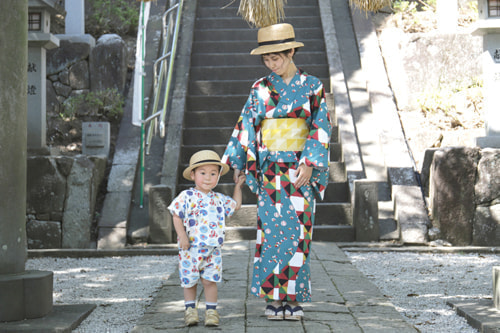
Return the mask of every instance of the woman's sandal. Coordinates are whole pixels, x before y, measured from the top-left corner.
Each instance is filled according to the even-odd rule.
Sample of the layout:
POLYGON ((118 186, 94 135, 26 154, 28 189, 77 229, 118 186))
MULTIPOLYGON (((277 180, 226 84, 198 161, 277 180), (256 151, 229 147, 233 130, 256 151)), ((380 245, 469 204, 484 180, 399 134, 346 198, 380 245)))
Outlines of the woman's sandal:
POLYGON ((266 315, 268 320, 282 320, 284 319, 283 314, 283 308, 282 306, 276 307, 272 305, 267 305, 265 311, 265 315, 266 315))
POLYGON ((284 319, 287 320, 292 320, 297 321, 301 320, 304 315, 303 310, 303 308, 299 305, 296 306, 292 308, 292 306, 288 304, 287 303, 284 307, 284 319))

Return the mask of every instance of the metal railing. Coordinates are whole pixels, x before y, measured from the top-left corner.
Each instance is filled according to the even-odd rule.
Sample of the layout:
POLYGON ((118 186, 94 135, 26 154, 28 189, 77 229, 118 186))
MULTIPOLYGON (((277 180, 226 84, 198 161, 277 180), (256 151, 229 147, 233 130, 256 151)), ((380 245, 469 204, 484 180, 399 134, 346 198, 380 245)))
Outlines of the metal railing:
MULTIPOLYGON (((165 125, 172 84, 172 80, 174 68, 174 64, 177 48, 177 43, 179 34, 182 8, 184 0, 178 0, 177 3, 169 7, 162 16, 162 50, 161 55, 155 62, 153 68, 154 78, 153 93, 153 105, 150 116, 144 119, 144 95, 142 95, 142 114, 140 123, 141 129, 140 175, 140 207, 143 208, 144 170, 144 154, 149 155, 151 143, 155 129, 158 128, 161 139, 165 136, 165 125), (158 110, 161 100, 163 100, 163 108, 158 110), (146 136, 145 129, 148 125, 148 130, 146 136)), ((143 21, 141 25, 143 40, 145 40, 145 33, 146 26, 143 21)), ((144 56, 144 50, 141 55, 144 56)), ((144 84, 141 85, 143 90, 144 84)), ((143 79, 145 74, 142 74, 143 79)))

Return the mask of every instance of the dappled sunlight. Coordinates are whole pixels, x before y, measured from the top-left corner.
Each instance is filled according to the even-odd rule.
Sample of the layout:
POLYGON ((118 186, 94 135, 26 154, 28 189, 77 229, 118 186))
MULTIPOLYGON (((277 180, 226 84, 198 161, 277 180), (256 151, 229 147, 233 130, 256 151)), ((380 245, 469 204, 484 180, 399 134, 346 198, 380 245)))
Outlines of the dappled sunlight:
POLYGON ((54 275, 53 304, 96 304, 96 308, 75 332, 86 332, 90 322, 95 327, 95 322, 100 323, 103 333, 108 329, 125 332, 133 328, 136 322, 144 313, 164 283, 175 270, 177 266, 177 256, 135 256, 130 257, 78 258, 45 258, 29 259, 26 264, 26 269, 52 271, 54 275), (122 317, 128 317, 127 321, 123 323, 122 317))
POLYGON ((492 267, 500 265, 500 257, 494 254, 426 253, 394 252, 346 252, 353 264, 372 281, 404 317, 423 332, 450 332, 452 325, 464 326, 459 332, 478 332, 467 324, 466 319, 457 315, 454 309, 446 303, 451 301, 478 300, 491 299, 493 294, 492 283, 492 267))

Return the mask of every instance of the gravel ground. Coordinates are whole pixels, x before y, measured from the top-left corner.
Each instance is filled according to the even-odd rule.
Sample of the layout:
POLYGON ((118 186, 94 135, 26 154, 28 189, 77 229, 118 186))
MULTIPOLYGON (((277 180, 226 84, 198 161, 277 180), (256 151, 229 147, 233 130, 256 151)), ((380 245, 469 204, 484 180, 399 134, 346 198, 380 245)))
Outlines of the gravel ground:
POLYGON ((492 299, 492 266, 500 266, 500 259, 499 255, 469 254, 437 254, 378 252, 361 253, 355 252, 346 252, 354 265, 370 279, 391 302, 406 320, 424 333, 448 333, 452 332, 473 333, 479 332, 469 326, 463 317, 456 315, 455 311, 445 303, 446 301, 472 299, 492 299))
POLYGON ((133 257, 84 258, 52 258, 28 259, 25 269, 49 270, 54 272, 54 283, 53 298, 54 304, 96 304, 97 306, 74 332, 83 333, 107 332, 114 333, 128 332, 134 327, 138 319, 142 317, 147 307, 152 301, 164 281, 176 270, 177 256, 135 256, 133 257))
MULTIPOLYGON (((356 267, 367 276, 396 307, 406 320, 425 333, 448 333, 452 332, 473 333, 479 332, 470 327, 464 319, 456 314, 445 302, 455 299, 475 299, 492 297, 492 266, 500 266, 500 256, 487 254, 435 254, 388 252, 354 252, 346 252, 356 267)), ((74 332, 109 332, 118 333, 130 331, 152 301, 164 281, 175 271, 176 256, 138 256, 134 257, 91 258, 76 259, 70 258, 53 258, 29 259, 26 265, 26 269, 50 270, 54 272, 54 304, 90 303, 98 306, 74 332)))

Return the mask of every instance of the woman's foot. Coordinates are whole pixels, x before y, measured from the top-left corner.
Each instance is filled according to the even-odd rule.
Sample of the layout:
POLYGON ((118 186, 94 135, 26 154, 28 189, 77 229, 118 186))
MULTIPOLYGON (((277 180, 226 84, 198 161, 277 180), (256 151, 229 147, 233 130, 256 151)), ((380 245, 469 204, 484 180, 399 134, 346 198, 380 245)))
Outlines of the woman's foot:
POLYGON ((284 315, 282 303, 281 301, 274 301, 272 302, 267 304, 265 311, 265 314, 269 320, 282 320, 284 319, 283 315, 284 315))
POLYGON ((301 320, 304 315, 303 310, 303 309, 299 304, 298 302, 288 302, 284 307, 284 319, 287 320, 292 320, 297 321, 301 320))

